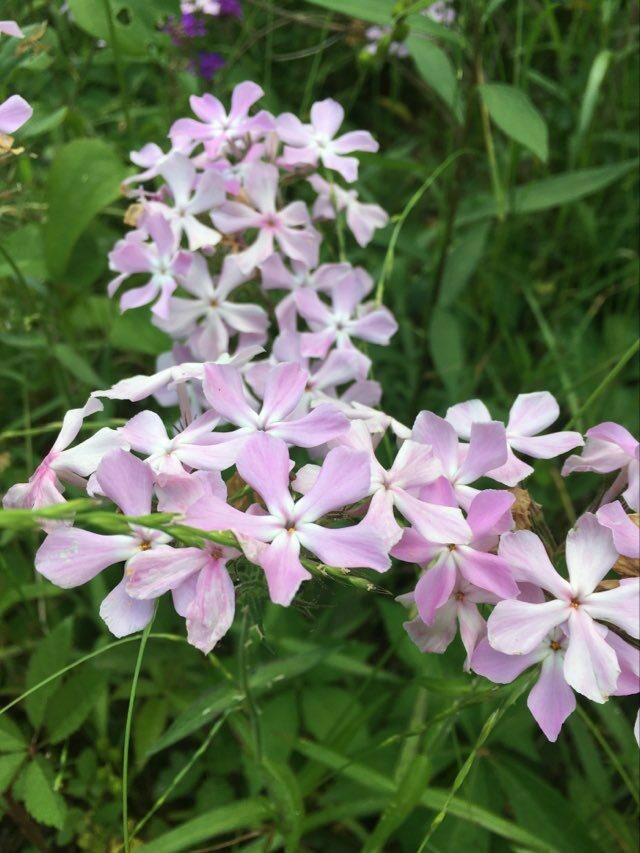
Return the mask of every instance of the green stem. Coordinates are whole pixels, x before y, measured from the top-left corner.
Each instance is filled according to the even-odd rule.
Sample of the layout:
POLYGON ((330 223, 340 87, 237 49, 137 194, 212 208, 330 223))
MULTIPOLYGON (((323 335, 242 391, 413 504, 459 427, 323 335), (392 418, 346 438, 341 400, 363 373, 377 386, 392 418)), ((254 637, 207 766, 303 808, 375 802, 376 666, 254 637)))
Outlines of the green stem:
POLYGON ((581 407, 575 412, 565 426, 564 429, 569 429, 574 423, 577 417, 585 413, 598 398, 607 387, 619 374, 630 360, 637 354, 640 349, 640 338, 638 338, 626 351, 581 407))
POLYGON ((122 826, 124 847, 125 853, 129 853, 130 847, 130 840, 128 826, 128 785, 129 751, 134 705, 138 682, 144 653, 156 612, 156 608, 151 619, 143 631, 141 639, 131 685, 124 735, 122 773, 122 826))
MULTIPOLYGON (((500 221, 505 219, 506 203, 504 191, 499 173, 491 129, 491 125, 488 111, 480 94, 480 108, 483 133, 487 155, 492 185, 497 208, 497 216, 500 221)), ((476 64, 476 78, 479 86, 484 83, 484 76, 480 58, 478 58, 476 64)))
POLYGON ((125 123, 126 133, 132 148, 131 131, 131 120, 129 108, 129 97, 128 88, 124 72, 118 39, 113 18, 113 14, 110 0, 102 0, 104 11, 108 26, 111 45, 113 52, 121 98, 123 112, 125 123))

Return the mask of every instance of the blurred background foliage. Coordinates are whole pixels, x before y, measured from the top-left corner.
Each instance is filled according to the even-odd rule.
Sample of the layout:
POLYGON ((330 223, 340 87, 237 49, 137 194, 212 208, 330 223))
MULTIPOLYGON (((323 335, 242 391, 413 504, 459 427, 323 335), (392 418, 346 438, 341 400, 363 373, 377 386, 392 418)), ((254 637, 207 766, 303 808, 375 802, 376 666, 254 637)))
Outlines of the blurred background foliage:
MULTIPOLYGON (((0 490, 26 478, 50 446, 63 411, 82 404, 90 391, 135 373, 149 372, 169 341, 149 324, 146 308, 120 316, 105 294, 108 249, 125 230, 119 184, 131 170, 127 153, 151 140, 163 145, 171 121, 188 113, 188 95, 209 90, 225 100, 236 82, 253 78, 265 88, 265 108, 307 114, 312 101, 331 96, 344 104, 350 125, 369 129, 380 141, 380 153, 362 156, 360 195, 384 205, 393 219, 365 251, 349 243, 348 258, 368 268, 401 326, 390 348, 370 348, 387 411, 408 424, 423 407, 443 414, 449 404, 478 395, 502 418, 517 393, 549 388, 560 400, 563 420, 579 428, 615 419, 637 433, 638 327, 638 5, 620 0, 469 0, 454 3, 455 21, 447 26, 420 13, 431 3, 383 0, 242 0, 243 16, 210 22, 203 46, 226 61, 210 82, 192 71, 199 47, 176 47, 166 30, 167 17, 178 13, 178 0, 2 0, 2 18, 19 20, 27 38, 0 40, 0 99, 18 91, 34 105, 34 116, 0 162, 0 490), (371 25, 389 27, 375 54, 365 50, 371 25), (410 56, 399 58, 389 44, 404 41, 410 56)), ((237 625, 207 660, 182 640, 183 625, 162 603, 144 653, 132 716, 128 796, 132 847, 153 851, 213 850, 584 851, 637 851, 638 755, 632 733, 633 699, 578 708, 555 746, 546 742, 526 711, 522 682, 502 688, 463 675, 461 648, 442 657, 420 655, 401 629, 405 611, 392 598, 413 585, 413 567, 400 565, 371 593, 334 580, 315 581, 290 610, 269 606, 259 577, 243 578, 237 625)), ((4 530, 0 540, 0 691, 5 704, 67 665, 93 655, 0 716, 0 850, 120 850, 122 748, 139 639, 114 644, 96 614, 112 578, 98 577, 84 589, 64 593, 33 577, 35 538, 4 530)), ((538 464, 529 487, 558 536, 592 500, 597 481, 586 475, 564 483, 554 462, 538 464)), ((103 421, 129 416, 134 407, 109 404, 103 421)))

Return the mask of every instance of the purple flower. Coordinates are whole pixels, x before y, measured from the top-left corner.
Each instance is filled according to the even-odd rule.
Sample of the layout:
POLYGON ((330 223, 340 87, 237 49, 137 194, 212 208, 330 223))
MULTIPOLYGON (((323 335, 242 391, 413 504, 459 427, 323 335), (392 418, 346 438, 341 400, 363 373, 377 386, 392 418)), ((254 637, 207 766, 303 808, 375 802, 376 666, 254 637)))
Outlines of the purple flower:
POLYGON ((224 67, 225 63, 224 59, 220 53, 202 51, 198 53, 197 66, 194 70, 198 75, 207 81, 211 81, 217 72, 224 67))
MULTIPOLYGON (((506 431, 508 450, 506 464, 486 473, 492 478, 508 486, 514 486, 533 472, 533 468, 515 456, 513 450, 537 458, 552 458, 583 444, 582 436, 576 432, 567 431, 538 435, 559 417, 559 406, 554 397, 546 391, 518 395, 510 411, 506 431)), ((492 418, 486 406, 479 400, 470 400, 450 407, 447 411, 446 419, 455 429, 459 437, 469 440, 472 424, 490 422, 492 418)))
POLYGON ((253 208, 241 202, 225 202, 212 213, 213 224, 226 235, 248 230, 257 230, 257 238, 251 246, 236 255, 236 261, 241 271, 248 274, 268 259, 275 251, 275 242, 287 257, 303 262, 308 267, 315 267, 318 259, 320 236, 310 223, 308 212, 303 202, 295 201, 278 210, 276 206, 279 180, 279 174, 276 167, 266 163, 255 163, 247 168, 244 181, 244 191, 253 208))
POLYGON ((326 305, 314 290, 307 288, 297 290, 295 296, 298 313, 304 318, 312 331, 302 335, 302 354, 306 356, 324 358, 334 343, 338 348, 352 345, 352 339, 357 338, 381 345, 386 345, 397 330, 398 326, 391 312, 385 307, 378 307, 374 302, 364 305, 360 304, 370 286, 368 281, 354 271, 346 277, 331 292, 332 306, 326 305))
POLYGON ((353 504, 365 496, 369 486, 369 463, 366 455, 344 448, 335 448, 328 453, 314 487, 298 501, 294 501, 289 488, 290 459, 286 444, 270 435, 260 434, 252 437, 245 444, 239 456, 237 466, 239 475, 264 501, 267 512, 243 513, 215 498, 205 499, 193 505, 187 514, 187 523, 202 529, 231 530, 267 546, 254 549, 266 576, 272 602, 288 606, 301 583, 311 577, 300 561, 300 548, 304 547, 326 564, 350 568, 365 567, 384 572, 390 564, 384 544, 371 529, 360 524, 351 527, 327 528, 315 523, 326 514, 353 504))
POLYGON ((348 182, 356 181, 358 170, 358 159, 344 155, 354 151, 376 152, 379 146, 368 131, 354 131, 335 138, 337 132, 344 119, 344 110, 341 105, 332 99, 315 102, 311 108, 311 124, 305 125, 293 113, 282 113, 276 121, 276 130, 280 138, 286 143, 281 161, 286 166, 307 165, 315 166, 319 161, 327 168, 338 172, 348 182))
POLYGON ((192 13, 188 13, 182 12, 180 19, 180 28, 186 37, 193 38, 204 37, 206 34, 206 25, 204 21, 192 13))
POLYGON ((159 296, 152 309, 159 317, 167 318, 169 309, 169 298, 178 285, 178 281, 188 270, 192 257, 187 252, 181 251, 179 239, 166 218, 161 213, 153 213, 144 217, 143 230, 131 232, 126 238, 118 242, 109 256, 110 268, 120 274, 108 285, 109 297, 113 296, 121 284, 131 275, 138 273, 150 273, 151 277, 146 284, 129 291, 120 298, 120 306, 123 311, 153 302, 159 296), (145 241, 147 236, 151 238, 149 242, 145 241))
POLYGON ((568 636, 568 644, 563 667, 565 680, 571 687, 594 701, 602 703, 615 691, 620 669, 615 653, 606 641, 607 629, 598 620, 609 622, 636 638, 640 636, 640 602, 638 598, 640 581, 636 578, 622 580, 618 587, 600 592, 595 591, 618 557, 610 530, 599 524, 595 516, 587 513, 580 518, 576 526, 567 537, 566 552, 569 580, 562 578, 551 564, 541 541, 531 531, 519 531, 502 536, 498 554, 510 567, 515 581, 532 583, 546 590, 553 596, 552 600, 537 604, 513 600, 499 602, 489 618, 488 637, 492 648, 509 655, 526 655, 535 650, 553 628, 561 627, 568 636))
POLYGON ((587 441, 581 456, 572 456, 567 459, 562 470, 562 475, 566 476, 571 473, 588 471, 600 473, 608 473, 619 469, 620 473, 601 502, 607 503, 615 498, 621 491, 628 505, 635 511, 640 511, 640 444, 624 427, 612 422, 604 422, 588 430, 586 434, 587 441))

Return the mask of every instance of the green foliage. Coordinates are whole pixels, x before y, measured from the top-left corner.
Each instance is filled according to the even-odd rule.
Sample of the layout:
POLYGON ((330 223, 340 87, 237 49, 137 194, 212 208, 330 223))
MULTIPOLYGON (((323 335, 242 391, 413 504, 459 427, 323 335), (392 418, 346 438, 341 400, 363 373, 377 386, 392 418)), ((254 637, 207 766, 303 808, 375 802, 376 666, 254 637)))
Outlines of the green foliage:
MULTIPOLYGON (((188 97, 209 90, 227 102, 233 84, 251 78, 264 86, 269 110, 303 110, 327 96, 344 103, 348 128, 365 127, 380 141, 380 152, 361 157, 361 195, 387 208, 392 223, 363 251, 347 236, 347 257, 367 268, 401 327, 390 348, 369 348, 386 411, 408 424, 422 407, 442 414, 453 402, 478 396, 502 419, 517 393, 547 388, 559 397, 562 425, 575 416, 583 429, 606 418, 638 430, 637 381, 638 238, 637 14, 633 4, 611 0, 599 4, 460 1, 453 28, 420 14, 431 4, 388 0, 244 1, 244 20, 218 19, 210 43, 228 62, 211 87, 194 76, 162 27, 179 0, 70 0, 71 21, 56 2, 4 0, 2 17, 24 23, 25 42, 0 37, 0 99, 19 91, 34 105, 34 116, 15 139, 24 152, 2 154, 0 205, 0 491, 27 479, 52 444, 66 409, 82 405, 91 391, 138 373, 150 373, 170 342, 143 307, 121 315, 106 295, 108 250, 126 232, 120 184, 129 172, 128 152, 151 140, 165 147, 170 123, 189 112, 188 97), (391 27, 375 56, 364 51, 371 23, 391 27), (387 50, 392 40, 405 40, 411 56, 401 60, 387 50)), ((393 598, 415 584, 414 567, 403 565, 382 578, 319 574, 289 611, 266 604, 263 579, 243 567, 237 608, 248 611, 248 643, 238 624, 207 659, 184 641, 184 624, 163 601, 148 639, 132 709, 128 799, 130 844, 156 853, 218 847, 248 850, 389 850, 414 853, 423 841, 433 851, 636 851, 639 767, 632 725, 637 706, 631 696, 597 707, 582 701, 555 745, 546 743, 526 709, 524 680, 501 688, 462 672, 463 650, 455 644, 447 656, 421 655, 401 627, 407 613, 393 598)), ((0 512, 0 684, 7 713, 0 713, 0 778, 3 849, 30 849, 36 836, 44 849, 122 850, 121 805, 124 732, 139 638, 110 639, 96 611, 122 574, 116 567, 81 590, 58 590, 33 574, 37 527, 31 512, 0 512)), ((596 486, 587 476, 558 485, 557 464, 539 464, 530 488, 559 542, 571 517, 590 505, 596 486)), ((110 535, 127 529, 127 520, 68 488, 69 504, 42 514, 110 535)), ((147 519, 187 544, 201 544, 204 537, 166 516, 147 519)), ((118 426, 137 409, 107 400, 99 425, 118 426)), ((338 259, 337 244, 323 260, 338 259)))

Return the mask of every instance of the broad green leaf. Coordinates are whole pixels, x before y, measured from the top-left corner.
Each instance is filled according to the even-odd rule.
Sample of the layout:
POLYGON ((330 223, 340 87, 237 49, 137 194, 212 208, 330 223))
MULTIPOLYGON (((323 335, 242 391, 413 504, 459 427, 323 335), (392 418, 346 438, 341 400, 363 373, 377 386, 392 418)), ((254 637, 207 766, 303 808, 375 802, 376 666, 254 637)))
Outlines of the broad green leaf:
POLYGON ((253 798, 244 800, 210 811, 184 823, 143 846, 144 853, 182 853, 205 841, 209 841, 227 833, 259 826, 261 822, 272 818, 273 812, 272 806, 267 800, 260 798, 253 798))
POLYGON ((49 272, 54 279, 59 279, 63 276, 73 249, 78 239, 93 218, 110 203, 117 199, 120 193, 120 185, 127 173, 110 144, 98 139, 77 139, 59 148, 51 166, 47 190, 48 217, 45 229, 45 258, 49 272))
POLYGON ((144 307, 126 311, 115 318, 111 327, 110 342, 115 348, 128 352, 134 351, 150 355, 158 355, 171 349, 172 341, 168 335, 151 324, 148 307, 144 307))
MULTIPOLYGON (((46 275, 46 269, 43 256, 43 240, 42 229, 34 223, 30 223, 0 237, 0 244, 24 278, 44 279, 46 275)), ((16 274, 11 264, 2 251, 0 251, 0 279, 7 277, 15 278, 16 274)))
POLYGON ((69 110, 65 105, 53 111, 48 107, 43 104, 32 104, 34 111, 33 116, 21 131, 20 136, 21 140, 38 136, 48 132, 58 127, 65 119, 69 110))
POLYGON ((0 719, 0 752, 11 752, 24 750, 27 744, 22 732, 16 723, 10 718, 3 715, 0 719))
POLYGON ((462 333, 457 315, 445 308, 436 307, 432 313, 429 328, 429 343, 431 355, 435 366, 451 398, 457 397, 461 382, 461 375, 466 363, 466 359, 462 333))
POLYGON ((454 69, 446 54, 434 41, 414 35, 409 37, 406 43, 422 78, 431 87, 450 109, 458 122, 462 123, 463 113, 461 97, 454 69))
MULTIPOLYGON (((72 627, 71 619, 67 619, 56 626, 47 637, 40 640, 29 662, 26 683, 27 688, 32 687, 66 665, 69 659, 71 647, 72 627)), ((50 697, 57 688, 58 684, 54 682, 47 685, 25 699, 25 707, 29 718, 34 727, 39 727, 43 722, 45 708, 50 697)))
POLYGON ((28 811, 34 819, 40 823, 60 829, 63 825, 66 813, 66 805, 61 795, 53 790, 49 769, 43 759, 37 755, 33 760, 28 763, 21 774, 19 784, 21 796, 28 811))
POLYGON ((479 87, 481 96, 492 120, 505 134, 531 151, 545 163, 548 158, 548 133, 546 124, 542 116, 526 94, 521 90, 510 85, 499 83, 485 83, 479 87))
POLYGON ((166 724, 168 710, 166 698, 162 697, 152 697, 145 701, 136 712, 133 730, 133 745, 137 764, 139 768, 145 763, 147 751, 163 732, 166 724))
POLYGON ((159 37, 156 25, 170 13, 176 15, 179 11, 179 3, 175 0, 155 0, 151 3, 146 0, 110 0, 112 30, 106 13, 104 0, 69 0, 69 6, 76 24, 91 35, 112 45, 114 34, 118 50, 123 53, 134 55, 146 54, 149 42, 159 37))
POLYGON ((453 245, 447 257, 438 300, 438 305, 445 308, 453 306, 463 292, 476 269, 483 255, 485 248, 490 226, 488 222, 483 222, 470 228, 455 238, 453 245))
POLYGON ((23 762, 27 756, 26 750, 11 753, 10 754, 0 755, 0 792, 3 792, 10 785, 23 762))
POLYGON ((62 366, 74 377, 95 390, 104 386, 104 382, 93 369, 87 360, 68 344, 64 343, 57 343, 52 346, 51 351, 53 355, 62 366))
MULTIPOLYGON (((610 165, 568 172, 556 175, 515 188, 507 199, 507 211, 511 214, 523 214, 541 211, 572 202, 603 189, 638 168, 638 159, 633 159, 610 165)), ((456 226, 460 226, 497 216, 497 209, 493 198, 487 195, 471 199, 466 206, 468 210, 461 212, 456 221, 456 226)))
POLYGON ((45 722, 51 743, 56 743, 63 740, 77 730, 87 718, 98 699, 98 695, 103 688, 106 680, 105 674, 99 670, 85 668, 78 671, 62 684, 49 704, 45 722))
POLYGON ((417 755, 410 763, 394 794, 389 801, 378 822, 363 848, 363 853, 376 853, 385 849, 386 842, 420 802, 426 788, 431 772, 431 765, 426 756, 417 755))

